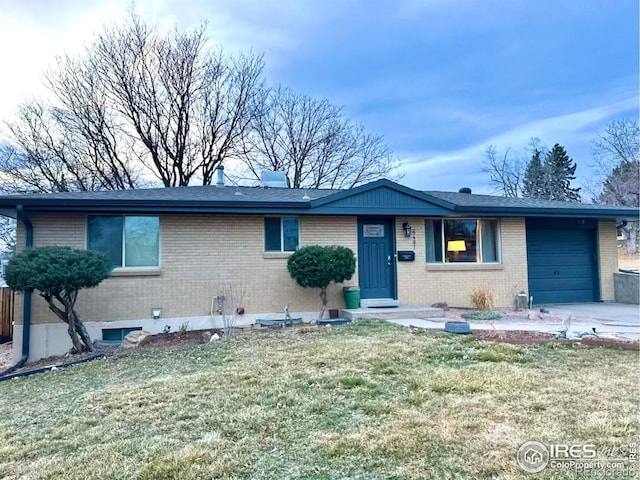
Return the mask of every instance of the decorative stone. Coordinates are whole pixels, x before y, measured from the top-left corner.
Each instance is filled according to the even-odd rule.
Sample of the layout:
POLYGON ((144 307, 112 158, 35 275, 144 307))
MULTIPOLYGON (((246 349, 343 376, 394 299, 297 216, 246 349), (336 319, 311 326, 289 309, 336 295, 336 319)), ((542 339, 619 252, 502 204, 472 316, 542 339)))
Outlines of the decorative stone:
POLYGON ((445 311, 449 311, 449 307, 447 302, 438 302, 431 305, 432 308, 439 308, 445 311))
POLYGON ((152 340, 153 336, 150 332, 142 330, 137 330, 129 333, 125 336, 121 344, 121 348, 133 348, 137 347, 142 346, 148 343, 152 340))
POLYGON ((211 343, 215 342, 220 340, 220 336, 216 333, 212 335, 209 341, 211 343))

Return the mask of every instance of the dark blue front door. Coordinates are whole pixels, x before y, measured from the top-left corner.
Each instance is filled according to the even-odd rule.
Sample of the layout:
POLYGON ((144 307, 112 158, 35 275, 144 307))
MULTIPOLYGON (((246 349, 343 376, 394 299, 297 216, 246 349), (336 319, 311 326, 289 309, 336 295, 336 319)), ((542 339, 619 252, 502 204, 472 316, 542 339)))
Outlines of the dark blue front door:
POLYGON ((384 219, 361 218, 358 221, 358 258, 359 284, 361 292, 361 298, 396 298, 395 277, 394 238, 393 219, 383 218, 384 219))

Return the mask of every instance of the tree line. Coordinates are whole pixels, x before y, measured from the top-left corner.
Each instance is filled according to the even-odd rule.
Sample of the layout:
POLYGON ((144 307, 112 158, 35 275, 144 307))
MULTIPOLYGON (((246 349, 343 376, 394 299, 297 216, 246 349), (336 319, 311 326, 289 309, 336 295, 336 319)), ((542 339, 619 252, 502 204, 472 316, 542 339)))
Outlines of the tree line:
POLYGON ((230 161, 240 178, 259 179, 262 170, 286 171, 292 187, 349 188, 382 176, 392 176, 399 164, 381 136, 366 132, 363 126, 349 120, 341 107, 326 100, 299 94, 284 86, 269 86, 264 79, 264 56, 250 52, 233 55, 209 48, 205 23, 192 30, 162 30, 132 13, 123 22, 104 29, 79 55, 61 55, 43 79, 49 95, 45 100, 33 99, 21 105, 15 117, 4 125, 3 136, 9 140, 0 145, 0 187, 6 192, 49 192, 128 189, 160 184, 166 187, 212 184, 217 166, 230 161))
POLYGON ((540 146, 539 139, 532 139, 529 145, 530 156, 514 157, 508 148, 501 156, 495 146, 488 146, 486 153, 486 157, 483 168, 502 195, 508 197, 519 197, 565 201, 581 201, 580 187, 573 187, 571 182, 575 179, 576 164, 561 145, 555 144, 552 149, 546 150, 540 146))
MULTIPOLYGON (((497 191, 504 196, 581 202, 580 188, 573 185, 577 165, 568 155, 564 147, 556 143, 550 151, 542 147, 539 139, 532 139, 524 152, 519 154, 507 149, 501 154, 494 145, 488 147, 483 165, 483 171, 488 174, 491 181, 497 191)), ((584 186, 594 203, 635 207, 640 206, 640 172, 639 149, 640 130, 636 120, 622 118, 609 123, 600 136, 592 141, 593 159, 593 174, 591 180, 584 186)), ((627 251, 635 254, 637 246, 638 222, 630 222, 620 228, 627 242, 627 251)))

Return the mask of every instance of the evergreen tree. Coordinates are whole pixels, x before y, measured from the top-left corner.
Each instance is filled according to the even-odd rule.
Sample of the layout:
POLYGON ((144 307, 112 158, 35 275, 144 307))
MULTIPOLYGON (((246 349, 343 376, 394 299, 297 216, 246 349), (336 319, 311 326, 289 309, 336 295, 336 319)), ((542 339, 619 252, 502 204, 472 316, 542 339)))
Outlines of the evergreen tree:
POLYGON ((571 181, 576 179, 575 173, 577 166, 571 158, 567 154, 564 147, 556 143, 552 149, 547 153, 544 164, 544 168, 546 176, 545 194, 542 198, 553 200, 570 201, 581 201, 579 192, 580 188, 571 188, 571 181))
POLYGON ((532 157, 527 166, 525 173, 523 184, 522 196, 526 198, 546 198, 545 195, 546 180, 545 169, 542 163, 540 150, 536 148, 532 157))

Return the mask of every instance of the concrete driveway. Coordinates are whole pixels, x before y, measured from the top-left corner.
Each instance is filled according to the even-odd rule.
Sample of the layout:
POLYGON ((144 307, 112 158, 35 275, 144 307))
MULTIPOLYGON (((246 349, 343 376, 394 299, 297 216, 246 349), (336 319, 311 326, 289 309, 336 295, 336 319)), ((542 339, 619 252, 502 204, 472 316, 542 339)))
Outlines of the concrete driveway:
POLYGON ((640 326, 640 309, 638 305, 614 303, 575 303, 573 304, 556 304, 543 306, 553 313, 567 314, 572 313, 577 316, 584 316, 599 320, 605 325, 634 326, 640 326))

